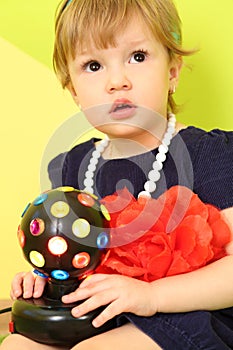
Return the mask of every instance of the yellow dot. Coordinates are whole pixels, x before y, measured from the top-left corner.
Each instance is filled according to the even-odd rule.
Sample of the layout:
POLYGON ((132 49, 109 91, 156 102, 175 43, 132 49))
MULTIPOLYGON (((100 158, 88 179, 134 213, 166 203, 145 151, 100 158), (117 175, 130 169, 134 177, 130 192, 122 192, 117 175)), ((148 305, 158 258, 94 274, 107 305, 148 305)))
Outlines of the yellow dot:
POLYGON ((102 204, 100 206, 101 211, 104 216, 106 220, 110 221, 111 219, 111 217, 106 207, 102 204))
POLYGON ((91 197, 92 197, 96 200, 98 200, 98 197, 92 193, 89 193, 91 197))
POLYGON ((88 236, 90 232, 90 225, 88 221, 82 218, 79 218, 73 222, 72 229, 74 235, 79 238, 84 238, 88 236))
POLYGON ((64 192, 70 192, 74 191, 74 187, 66 186, 61 187, 57 188, 57 190, 64 192))
POLYGON ((57 218, 62 218, 69 214, 69 206, 66 202, 62 201, 57 201, 51 206, 51 210, 50 210, 52 215, 57 218))
POLYGON ((38 267, 43 267, 45 264, 45 260, 42 254, 37 251, 31 251, 29 255, 30 260, 32 264, 38 267))
POLYGON ((96 195, 85 190, 86 191, 79 191, 82 193, 89 195, 96 200, 98 200, 98 197, 96 195))

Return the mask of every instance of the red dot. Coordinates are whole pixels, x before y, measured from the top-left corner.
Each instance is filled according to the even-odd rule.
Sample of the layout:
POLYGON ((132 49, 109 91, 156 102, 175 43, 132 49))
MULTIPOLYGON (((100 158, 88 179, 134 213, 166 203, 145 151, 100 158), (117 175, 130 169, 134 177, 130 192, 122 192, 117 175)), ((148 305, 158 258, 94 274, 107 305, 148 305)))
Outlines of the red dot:
POLYGON ((20 246, 22 247, 20 248, 24 248, 26 239, 23 230, 22 231, 19 225, 18 229, 17 234, 20 246))
POLYGON ((84 205, 85 206, 89 207, 93 207, 95 203, 95 200, 89 195, 85 193, 79 193, 77 197, 80 203, 84 205))
POLYGON ((90 256, 89 254, 85 252, 81 252, 81 253, 75 255, 72 261, 73 266, 78 269, 81 269, 87 266, 90 262, 90 256))

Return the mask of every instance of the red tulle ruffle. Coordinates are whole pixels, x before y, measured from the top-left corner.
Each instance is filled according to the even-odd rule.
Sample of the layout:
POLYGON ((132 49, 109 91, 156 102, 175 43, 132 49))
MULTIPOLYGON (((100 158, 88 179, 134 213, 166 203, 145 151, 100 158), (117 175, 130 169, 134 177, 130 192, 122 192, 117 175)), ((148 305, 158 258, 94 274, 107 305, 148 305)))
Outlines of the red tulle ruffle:
POLYGON ((231 240, 231 233, 219 210, 213 206, 202 202, 197 195, 187 188, 182 186, 174 186, 157 199, 135 198, 125 189, 104 198, 102 202, 107 208, 111 216, 110 226, 111 230, 111 246, 96 272, 103 273, 117 273, 137 278, 146 281, 152 281, 164 277, 188 272, 197 269, 226 255, 225 247, 231 240))

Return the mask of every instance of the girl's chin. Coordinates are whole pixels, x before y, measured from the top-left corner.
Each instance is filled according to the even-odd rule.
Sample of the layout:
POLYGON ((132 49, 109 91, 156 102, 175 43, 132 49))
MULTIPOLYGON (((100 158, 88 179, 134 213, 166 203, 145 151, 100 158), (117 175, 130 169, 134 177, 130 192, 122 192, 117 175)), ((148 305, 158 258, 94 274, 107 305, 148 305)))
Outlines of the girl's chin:
POLYGON ((116 122, 115 122, 108 125, 107 124, 103 126, 95 126, 96 129, 101 132, 108 135, 111 138, 129 138, 127 139, 133 138, 145 132, 141 127, 124 124, 116 122))

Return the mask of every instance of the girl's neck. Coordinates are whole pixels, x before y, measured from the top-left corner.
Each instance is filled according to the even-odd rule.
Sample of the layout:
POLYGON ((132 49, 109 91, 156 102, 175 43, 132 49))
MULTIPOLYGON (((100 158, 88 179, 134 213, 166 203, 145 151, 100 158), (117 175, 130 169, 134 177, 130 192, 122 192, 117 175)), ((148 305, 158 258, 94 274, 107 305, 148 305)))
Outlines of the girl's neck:
MULTIPOLYGON (((160 126, 160 130, 157 129, 155 133, 146 131, 143 133, 139 133, 131 138, 118 138, 109 136, 109 144, 102 153, 102 157, 105 159, 129 158, 130 157, 142 154, 155 149, 159 147, 162 139, 168 125, 164 123, 164 124, 160 126)), ((182 128, 183 129, 187 127, 183 124, 177 123, 176 128, 175 134, 179 132, 182 128)))
POLYGON ((115 138, 110 138, 110 140, 109 144, 106 148, 102 154, 102 158, 107 159, 126 158, 130 157, 144 153, 148 152, 150 150, 157 148, 161 143, 158 139, 150 140, 148 138, 147 142, 141 142, 138 140, 133 139, 115 138))

